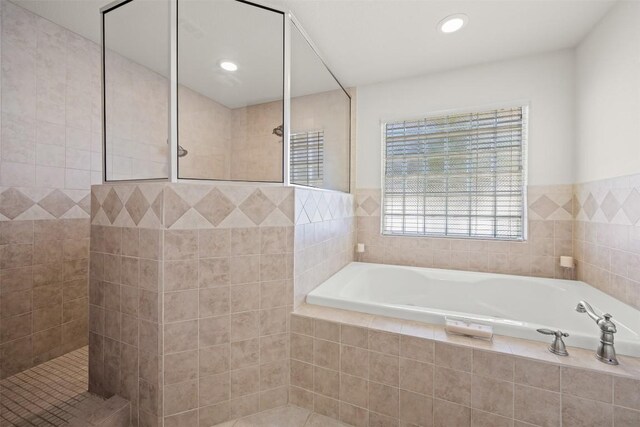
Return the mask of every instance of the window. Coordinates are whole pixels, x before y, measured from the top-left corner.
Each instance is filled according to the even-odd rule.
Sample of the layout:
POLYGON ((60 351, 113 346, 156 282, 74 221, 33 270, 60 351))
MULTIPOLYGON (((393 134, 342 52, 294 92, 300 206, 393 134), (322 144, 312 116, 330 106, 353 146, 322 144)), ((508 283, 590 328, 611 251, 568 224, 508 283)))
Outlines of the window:
POLYGON ((526 175, 525 171, 527 107, 516 107, 473 113, 458 113, 428 117, 424 119, 384 123, 384 156, 382 234, 467 238, 521 240, 525 238, 526 211, 525 206, 526 175))
POLYGON ((290 140, 290 169, 291 183, 296 184, 317 187, 321 187, 323 182, 324 133, 322 129, 319 131, 292 133, 290 140))

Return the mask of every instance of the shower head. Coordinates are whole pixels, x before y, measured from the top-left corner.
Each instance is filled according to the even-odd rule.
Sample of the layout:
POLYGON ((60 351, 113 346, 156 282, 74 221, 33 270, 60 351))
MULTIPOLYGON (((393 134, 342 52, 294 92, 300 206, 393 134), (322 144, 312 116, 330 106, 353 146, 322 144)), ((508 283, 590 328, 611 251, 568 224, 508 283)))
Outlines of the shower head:
POLYGON ((184 157, 188 154, 188 150, 184 149, 180 144, 178 147, 178 157, 184 157))
POLYGON ((275 136, 282 137, 283 135, 283 125, 280 125, 273 129, 272 134, 277 135, 275 136))

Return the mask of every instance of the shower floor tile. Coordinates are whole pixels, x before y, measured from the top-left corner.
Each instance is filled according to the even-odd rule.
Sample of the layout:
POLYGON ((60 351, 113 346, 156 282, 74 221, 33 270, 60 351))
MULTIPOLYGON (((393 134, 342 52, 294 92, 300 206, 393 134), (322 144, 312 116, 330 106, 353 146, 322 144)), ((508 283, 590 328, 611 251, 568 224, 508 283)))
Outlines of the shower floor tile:
POLYGON ((78 412, 73 410, 81 403, 92 398, 87 391, 88 385, 88 348, 84 347, 19 373, 0 381, 0 426, 30 427, 35 426, 65 426, 70 419, 78 412))

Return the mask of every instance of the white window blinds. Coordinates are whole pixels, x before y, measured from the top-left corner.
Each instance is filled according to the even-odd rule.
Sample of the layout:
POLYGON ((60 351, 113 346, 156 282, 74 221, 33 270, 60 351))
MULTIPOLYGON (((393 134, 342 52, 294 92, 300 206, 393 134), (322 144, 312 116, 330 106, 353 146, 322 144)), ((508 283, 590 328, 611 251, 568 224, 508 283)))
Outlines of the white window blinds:
POLYGON ((415 120, 386 123, 383 130, 384 136, 383 210, 382 234, 440 236, 517 240, 525 239, 525 164, 527 117, 527 107, 515 107, 475 113, 458 113, 415 120))
POLYGON ((317 187, 321 187, 323 182, 324 134, 323 130, 317 131, 292 133, 290 140, 290 167, 291 183, 301 185, 317 187))

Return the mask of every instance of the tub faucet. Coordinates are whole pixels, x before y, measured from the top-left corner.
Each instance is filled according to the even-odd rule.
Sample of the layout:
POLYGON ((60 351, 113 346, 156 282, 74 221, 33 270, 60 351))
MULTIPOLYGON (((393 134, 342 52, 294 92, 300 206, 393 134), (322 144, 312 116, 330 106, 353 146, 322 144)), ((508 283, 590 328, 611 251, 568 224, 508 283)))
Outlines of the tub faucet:
POLYGON ((584 301, 580 301, 576 307, 576 311, 580 313, 587 313, 590 318, 594 320, 600 329, 600 343, 596 352, 596 358, 605 364, 618 365, 614 345, 614 335, 617 331, 616 326, 610 319, 612 318, 611 314, 605 313, 601 316, 598 316, 590 305, 584 301))

